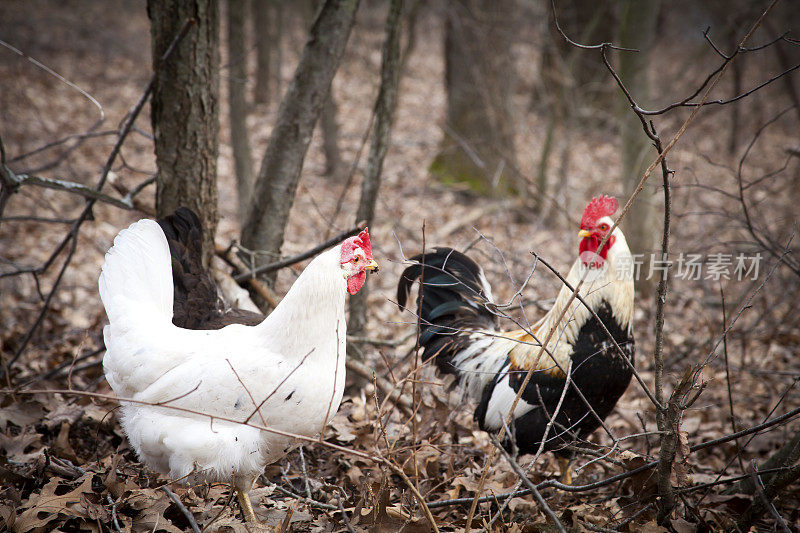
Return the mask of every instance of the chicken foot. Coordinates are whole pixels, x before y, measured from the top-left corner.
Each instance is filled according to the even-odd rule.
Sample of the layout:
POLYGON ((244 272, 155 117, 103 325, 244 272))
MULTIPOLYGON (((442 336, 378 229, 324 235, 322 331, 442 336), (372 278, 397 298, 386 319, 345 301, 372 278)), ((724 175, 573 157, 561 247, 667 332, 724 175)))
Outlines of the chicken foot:
POLYGON ((234 490, 235 490, 237 494, 237 498, 240 504, 246 522, 253 523, 257 524, 259 521, 256 516, 251 502, 249 497, 248 492, 234 486, 234 490))

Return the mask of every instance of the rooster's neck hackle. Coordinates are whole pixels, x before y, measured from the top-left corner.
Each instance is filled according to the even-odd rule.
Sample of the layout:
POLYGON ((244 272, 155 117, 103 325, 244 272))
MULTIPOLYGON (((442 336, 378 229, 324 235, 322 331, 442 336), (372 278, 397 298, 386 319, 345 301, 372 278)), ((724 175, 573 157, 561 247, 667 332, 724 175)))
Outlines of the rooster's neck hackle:
MULTIPOLYGON (((613 246, 609 248, 606 259, 600 267, 589 267, 579 259, 575 261, 565 281, 574 289, 583 280, 579 293, 584 302, 596 312, 604 303, 608 305, 615 320, 622 330, 631 332, 634 299, 633 266, 632 257, 623 233, 617 228, 612 234, 615 238, 613 246)), ((541 366, 540 359, 550 360, 550 354, 559 364, 548 365, 554 375, 562 375, 561 369, 566 369, 571 355, 571 347, 583 327, 594 315, 578 298, 572 298, 573 290, 563 284, 553 306, 543 318, 531 328, 539 341, 544 342, 552 328, 555 328, 548 344, 549 355, 531 338, 531 343, 517 344, 511 354, 512 363, 518 368, 537 368, 541 366)))

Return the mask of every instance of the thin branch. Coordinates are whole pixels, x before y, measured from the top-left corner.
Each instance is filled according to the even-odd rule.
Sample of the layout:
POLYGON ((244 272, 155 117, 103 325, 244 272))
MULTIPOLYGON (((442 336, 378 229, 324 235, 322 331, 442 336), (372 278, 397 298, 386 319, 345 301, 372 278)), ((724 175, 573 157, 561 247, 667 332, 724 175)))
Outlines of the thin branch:
POLYGON ((120 199, 101 193, 98 189, 90 187, 77 183, 59 179, 49 178, 26 174, 11 175, 11 179, 14 180, 17 187, 23 185, 30 185, 63 191, 82 196, 85 198, 103 202, 122 209, 129 210, 133 209, 133 203, 127 198, 120 199))
MULTIPOLYGON (((44 272, 67 245, 71 242, 69 251, 60 271, 33 324, 28 330, 13 356, 5 365, 3 369, 3 376, 8 376, 11 368, 24 351, 36 331, 42 322, 49 308, 50 303, 57 291, 76 250, 77 240, 81 225, 87 220, 97 199, 88 197, 85 207, 67 234, 39 272, 44 272)), ((101 191, 108 177, 114 162, 135 121, 141 112, 153 89, 156 76, 154 72, 139 100, 130 112, 119 133, 118 138, 104 166, 99 180, 95 188, 97 192, 101 191)), ((194 20, 189 18, 184 24, 163 56, 162 60, 167 58, 187 33, 194 20)))
POLYGON ((334 245, 338 244, 343 240, 357 234, 364 228, 360 226, 356 226, 348 230, 340 233, 309 250, 300 254, 271 263, 263 265, 245 272, 238 274, 233 277, 235 281, 241 282, 261 274, 272 272, 299 262, 309 258, 317 254, 334 245))
POLYGON ((309 499, 303 496, 285 488, 280 485, 274 484, 275 489, 284 494, 288 496, 296 499, 303 502, 312 507, 316 507, 321 509, 334 511, 338 509, 338 506, 333 505, 329 504, 313 499, 309 499))
POLYGON ((605 42, 593 45, 588 45, 577 43, 568 37, 561 27, 559 23, 555 4, 555 0, 551 0, 551 3, 555 26, 558 32, 567 43, 574 47, 587 50, 608 48, 621 51, 632 52, 640 52, 636 49, 627 48, 616 46, 609 42, 605 42))
POLYGON ((285 376, 265 399, 257 405, 252 413, 245 419, 244 423, 246 426, 257 412, 262 417, 260 409, 280 388, 293 374, 298 369, 304 364, 308 356, 314 352, 315 348, 312 348, 290 372, 285 376))
POLYGON ((32 63, 49 74, 55 77, 60 81, 77 91, 92 103, 99 110, 99 122, 105 119, 105 113, 103 108, 97 100, 87 92, 79 87, 74 83, 68 80, 47 66, 8 43, 0 39, 0 45, 13 52, 32 63))
POLYGON ((566 533, 566 530, 550 507, 548 505, 534 484, 533 484, 519 465, 505 450, 494 435, 490 433, 490 438, 494 446, 503 456, 523 483, 527 486, 536 499, 540 507, 550 519, 559 532, 566 533))
POLYGON ((202 533, 196 521, 194 516, 186 507, 175 494, 170 489, 167 485, 163 485, 161 488, 166 494, 171 501, 176 505, 188 521, 194 533, 202 533))

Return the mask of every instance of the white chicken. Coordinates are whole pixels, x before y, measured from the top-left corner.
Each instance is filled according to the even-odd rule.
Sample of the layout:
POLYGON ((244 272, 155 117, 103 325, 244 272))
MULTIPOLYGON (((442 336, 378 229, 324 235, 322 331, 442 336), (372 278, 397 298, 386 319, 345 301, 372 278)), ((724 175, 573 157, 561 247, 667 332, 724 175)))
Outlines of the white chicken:
MULTIPOLYGON (((304 436, 319 435, 339 408, 345 382, 346 293, 355 294, 365 282, 366 270, 376 269, 367 230, 316 257, 301 274, 276 309, 257 325, 232 324, 215 330, 184 329, 173 324, 173 292, 181 290, 177 278, 173 289, 174 255, 158 221, 142 219, 119 233, 106 256, 98 286, 110 323, 103 331, 107 350, 103 362, 106 379, 121 400, 121 424, 140 459, 156 471, 186 482, 230 482, 236 490, 246 520, 257 521, 247 493, 267 465, 281 458, 294 441, 291 437, 259 429, 255 425, 304 436)), ((190 210, 181 209, 191 223, 200 223, 190 210)))

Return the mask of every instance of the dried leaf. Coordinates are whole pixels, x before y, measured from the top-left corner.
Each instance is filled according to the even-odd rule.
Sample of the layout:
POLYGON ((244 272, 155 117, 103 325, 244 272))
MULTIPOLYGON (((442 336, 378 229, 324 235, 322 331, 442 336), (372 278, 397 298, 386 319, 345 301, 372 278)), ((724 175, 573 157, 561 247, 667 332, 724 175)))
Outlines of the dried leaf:
MULTIPOLYGON (((40 403, 35 401, 25 401, 21 400, 0 408, 0 431, 5 431, 8 423, 12 423, 18 427, 23 428, 29 427, 43 419, 44 409, 40 403)), ((10 395, 8 398, 13 399, 10 395)))
POLYGON ((92 475, 86 474, 80 481, 79 485, 73 489, 69 489, 70 484, 58 479, 54 479, 47 483, 38 494, 32 495, 28 501, 21 506, 23 512, 17 516, 15 524, 18 533, 25 533, 33 529, 43 528, 52 522, 64 517, 88 518, 87 511, 83 504, 85 500, 84 493, 92 494, 92 475))
POLYGON ((80 462, 76 453, 69 441, 70 424, 64 420, 61 424, 60 430, 55 442, 54 448, 58 456, 67 459, 76 464, 80 462))
POLYGON ((0 434, 0 450, 5 451, 6 456, 9 461, 17 463, 22 463, 33 462, 41 455, 43 448, 41 441, 41 436, 33 430, 33 428, 27 427, 18 435, 14 435, 0 434))
POLYGON ((658 525, 654 520, 640 526, 639 533, 669 533, 670 530, 658 525))
POLYGON ((681 518, 677 518, 670 521, 672 528, 678 533, 696 533, 698 529, 697 525, 689 522, 681 518))

